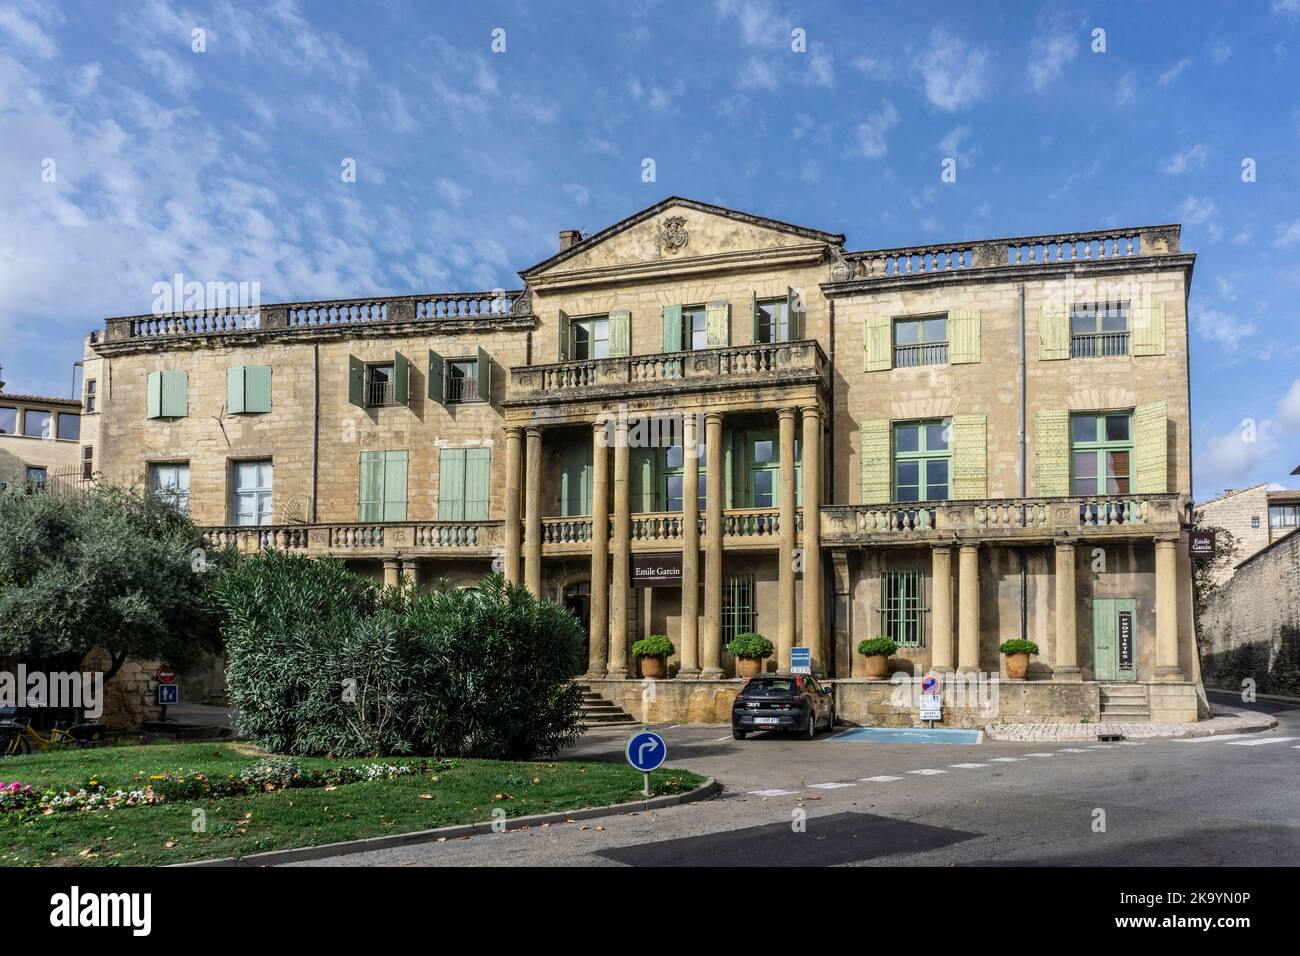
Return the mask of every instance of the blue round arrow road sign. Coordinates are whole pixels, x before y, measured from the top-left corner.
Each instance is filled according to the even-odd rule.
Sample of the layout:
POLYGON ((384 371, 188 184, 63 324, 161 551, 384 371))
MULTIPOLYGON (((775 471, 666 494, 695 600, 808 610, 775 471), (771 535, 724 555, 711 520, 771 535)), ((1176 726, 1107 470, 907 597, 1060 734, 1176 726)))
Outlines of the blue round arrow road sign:
POLYGON ((666 758, 666 744, 662 737, 651 731, 642 731, 632 736, 627 743, 626 756, 629 764, 638 771, 649 773, 662 765, 666 758))

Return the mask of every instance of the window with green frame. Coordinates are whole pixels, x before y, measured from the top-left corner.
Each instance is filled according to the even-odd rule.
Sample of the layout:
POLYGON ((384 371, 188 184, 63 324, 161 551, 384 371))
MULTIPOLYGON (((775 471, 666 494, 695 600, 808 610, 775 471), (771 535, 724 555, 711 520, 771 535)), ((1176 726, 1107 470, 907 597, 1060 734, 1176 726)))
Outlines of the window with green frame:
POLYGON ((948 500, 950 491, 950 422, 945 420, 894 423, 892 432, 894 500, 902 502, 917 501, 948 500))
MULTIPOLYGON (((685 466, 686 462, 683 446, 679 444, 662 449, 660 454, 658 490, 658 501, 659 509, 666 512, 679 512, 683 510, 683 497, 685 466)), ((707 484, 706 465, 707 459, 705 442, 700 440, 695 450, 699 457, 699 466, 698 508, 702 513, 707 508, 707 484)))
POLYGON ((604 314, 571 319, 569 354, 572 359, 578 360, 599 359, 609 357, 610 324, 608 314, 604 314))
POLYGON ((771 508, 779 505, 779 445, 775 434, 771 432, 752 432, 745 435, 745 449, 747 461, 746 500, 748 508, 771 508))
POLYGON ((1071 451, 1071 488, 1074 495, 1126 494, 1130 493, 1133 463, 1132 412, 1115 412, 1073 414, 1070 423, 1071 451))
POLYGON ((722 616, 724 644, 740 634, 753 632, 755 627, 754 580, 753 575, 728 575, 723 578, 723 601, 722 616))
POLYGON ((924 584, 922 572, 913 570, 881 571, 880 634, 890 638, 901 647, 923 647, 925 638, 924 625, 924 584))
POLYGON ((700 350, 708 347, 707 321, 707 310, 704 305, 698 306, 687 306, 682 308, 682 319, 681 350, 700 350))
POLYGON ((770 343, 787 342, 792 339, 792 325, 790 321, 788 298, 784 297, 777 299, 759 300, 755 303, 754 328, 754 342, 759 343, 770 343))

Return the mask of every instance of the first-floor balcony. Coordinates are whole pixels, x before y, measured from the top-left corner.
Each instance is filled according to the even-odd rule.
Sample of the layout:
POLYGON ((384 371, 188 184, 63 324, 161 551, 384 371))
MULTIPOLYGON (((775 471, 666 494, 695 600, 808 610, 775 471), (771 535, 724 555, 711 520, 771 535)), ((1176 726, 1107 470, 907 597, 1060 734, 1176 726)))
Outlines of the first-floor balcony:
POLYGON ((332 556, 344 558, 378 558, 398 554, 435 557, 491 557, 503 548, 503 522, 499 520, 478 521, 384 522, 360 522, 206 527, 202 531, 205 546, 214 550, 233 548, 242 553, 271 549, 314 556, 332 556))
MULTIPOLYGON (((733 508, 724 511, 722 521, 722 545, 730 550, 775 550, 779 547, 780 527, 779 508, 733 508)), ((663 552, 680 551, 685 541, 687 527, 682 512, 633 513, 629 520, 629 539, 632 552, 663 552)), ((555 556, 590 553, 594 520, 589 516, 574 517, 542 517, 542 552, 544 556, 555 556)), ((700 542, 705 539, 707 532, 707 517, 702 512, 696 519, 700 542)), ((802 512, 796 511, 795 532, 802 532, 802 512)), ((609 541, 614 539, 614 520, 610 517, 609 541)))

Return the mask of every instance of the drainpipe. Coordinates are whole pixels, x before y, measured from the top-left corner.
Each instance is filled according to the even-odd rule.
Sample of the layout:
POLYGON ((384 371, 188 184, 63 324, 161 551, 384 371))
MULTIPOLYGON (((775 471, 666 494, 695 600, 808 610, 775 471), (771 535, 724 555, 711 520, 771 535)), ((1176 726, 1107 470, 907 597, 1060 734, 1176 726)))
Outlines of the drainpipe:
MULTIPOLYGON (((1018 288, 1019 347, 1018 385, 1019 393, 1019 495, 1022 500, 1021 509, 1022 515, 1027 490, 1026 431, 1026 340, 1025 295, 1024 285, 1020 284, 1018 288)), ((1021 548, 1018 552, 1020 619, 1020 637, 1027 640, 1027 592, 1025 551, 1021 548)))
POLYGON ((315 343, 313 347, 313 408, 312 431, 311 466, 311 503, 310 508, 312 525, 317 522, 318 461, 319 443, 319 344, 315 343))

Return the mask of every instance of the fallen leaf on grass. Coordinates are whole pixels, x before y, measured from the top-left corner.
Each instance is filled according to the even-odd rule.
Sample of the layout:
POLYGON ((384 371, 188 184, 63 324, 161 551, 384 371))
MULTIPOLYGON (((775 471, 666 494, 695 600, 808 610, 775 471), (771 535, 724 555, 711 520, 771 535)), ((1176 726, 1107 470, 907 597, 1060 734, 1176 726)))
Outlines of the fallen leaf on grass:
POLYGON ((418 798, 428 800, 434 799, 431 794, 420 794, 418 798))

